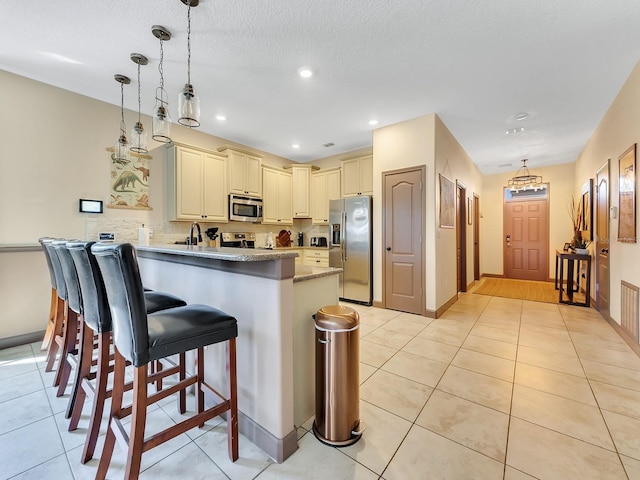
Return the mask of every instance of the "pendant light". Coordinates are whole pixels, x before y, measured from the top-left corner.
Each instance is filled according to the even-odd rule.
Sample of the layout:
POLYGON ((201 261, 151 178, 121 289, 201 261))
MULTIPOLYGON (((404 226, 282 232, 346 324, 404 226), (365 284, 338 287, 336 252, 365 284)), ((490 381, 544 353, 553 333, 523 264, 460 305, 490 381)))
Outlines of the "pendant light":
POLYGON ((129 77, 117 73, 114 77, 116 81, 120 83, 121 95, 121 108, 120 131, 118 139, 114 146, 114 151, 112 155, 112 161, 121 165, 125 165, 130 162, 129 153, 129 144, 126 135, 126 125, 124 119, 124 109, 123 105, 124 95, 124 85, 128 85, 130 81, 129 77))
POLYGON ((539 190, 541 191, 546 189, 546 185, 542 183, 542 176, 530 174, 529 170, 526 164, 529 159, 522 159, 522 166, 510 180, 509 178, 507 187, 513 192, 517 193, 529 191, 531 190, 536 192, 539 190))
POLYGON ((156 94, 155 98, 156 102, 152 120, 152 139, 164 143, 171 142, 170 133, 171 119, 168 107, 168 98, 166 90, 164 88, 163 59, 164 55, 163 50, 163 42, 171 39, 171 34, 164 26, 154 25, 152 28, 152 32, 155 37, 159 39, 160 43, 160 59, 158 68, 160 76, 160 84, 156 89, 156 94))
POLYGON ((179 114, 178 123, 187 126, 191 128, 200 126, 200 110, 199 99, 195 94, 190 75, 191 51, 190 41, 191 27, 191 7, 195 7, 199 4, 199 0, 179 0, 184 4, 188 6, 187 13, 188 26, 187 29, 187 49, 188 53, 187 60, 187 82, 179 96, 179 114))
POLYGON ((141 121, 141 99, 140 92, 141 88, 140 79, 140 69, 141 65, 148 65, 148 60, 143 54, 133 53, 129 56, 133 62, 137 64, 138 100, 138 119, 131 131, 131 144, 130 149, 132 152, 144 154, 148 153, 146 132, 141 121))

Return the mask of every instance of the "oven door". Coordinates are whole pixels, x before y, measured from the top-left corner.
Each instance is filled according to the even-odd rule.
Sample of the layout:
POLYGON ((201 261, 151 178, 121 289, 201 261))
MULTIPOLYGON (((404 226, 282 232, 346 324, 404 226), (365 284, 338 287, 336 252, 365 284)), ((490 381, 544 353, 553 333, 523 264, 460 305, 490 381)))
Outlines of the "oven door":
POLYGON ((229 202, 229 220, 237 221, 252 222, 256 223, 262 221, 262 201, 258 199, 230 195, 229 202))

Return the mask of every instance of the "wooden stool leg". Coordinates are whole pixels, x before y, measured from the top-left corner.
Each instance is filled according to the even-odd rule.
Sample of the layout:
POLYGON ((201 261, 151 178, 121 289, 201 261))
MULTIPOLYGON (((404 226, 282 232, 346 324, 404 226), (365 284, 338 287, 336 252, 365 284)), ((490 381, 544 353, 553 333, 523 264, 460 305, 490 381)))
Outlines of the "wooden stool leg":
POLYGON ((49 372, 53 370, 53 366, 60 346, 56 340, 57 337, 61 337, 62 335, 66 312, 64 300, 57 296, 56 305, 56 311, 53 332, 49 347, 47 354, 47 361, 45 371, 49 372))
MULTIPOLYGON (((109 371, 110 344, 111 346, 110 333, 99 333, 98 338, 98 358, 95 391, 91 416, 84 447, 81 461, 83 464, 92 459, 99 434, 104 407, 107 396, 107 386, 109 371)), ((81 407, 78 411, 78 419, 81 412, 81 407)))
POLYGON ((51 291, 51 295, 50 310, 48 319, 47 326, 41 347, 41 351, 47 350, 51 342, 55 325, 55 319, 57 304, 57 293, 56 289, 52 287, 51 291))
POLYGON ((228 357, 227 364, 227 374, 229 386, 229 391, 228 396, 230 404, 230 409, 227 413, 228 442, 229 457, 233 463, 238 459, 239 454, 238 437, 238 422, 237 399, 237 386, 236 345, 236 339, 232 338, 227 343, 227 353, 228 357))
POLYGON ((77 340, 78 324, 79 317, 77 313, 69 309, 67 315, 67 320, 65 323, 63 338, 63 344, 60 358, 56 374, 56 379, 54 385, 58 385, 57 396, 59 397, 63 395, 67 386, 71 371, 71 365, 68 359, 68 355, 72 354, 75 349, 77 340))
MULTIPOLYGON (((76 369, 76 373, 66 412, 65 418, 70 418, 75 410, 75 405, 79 403, 81 412, 86 397, 86 393, 82 387, 82 381, 90 375, 93 352, 93 331, 84 321, 79 318, 79 322, 81 327, 79 343, 78 360, 76 369)), ((73 428, 71 422, 69 426, 69 431, 74 430, 77 426, 77 421, 73 428)))
POLYGON ((134 396, 132 410, 132 420, 131 427, 125 472, 125 479, 137 479, 139 474, 143 449, 146 419, 147 403, 147 365, 134 368, 134 383, 133 392, 134 396))
POLYGON ((125 360, 116 349, 115 354, 114 381, 112 395, 111 413, 106 436, 95 479, 98 480, 104 480, 106 476, 113 453, 116 439, 114 429, 118 427, 114 423, 114 417, 119 419, 121 414, 122 406, 122 402, 125 380, 125 360))
MULTIPOLYGON (((186 356, 184 352, 179 354, 179 381, 182 382, 186 377, 186 356)), ((184 414, 186 411, 186 389, 180 389, 178 396, 178 410, 180 414, 184 414)))
MULTIPOLYGON (((202 387, 204 380, 204 348, 197 348, 196 367, 197 382, 196 387, 196 407, 197 413, 201 413, 205 410, 204 397, 204 391, 202 387)), ((202 423, 197 426, 200 428, 204 427, 204 423, 202 423)))

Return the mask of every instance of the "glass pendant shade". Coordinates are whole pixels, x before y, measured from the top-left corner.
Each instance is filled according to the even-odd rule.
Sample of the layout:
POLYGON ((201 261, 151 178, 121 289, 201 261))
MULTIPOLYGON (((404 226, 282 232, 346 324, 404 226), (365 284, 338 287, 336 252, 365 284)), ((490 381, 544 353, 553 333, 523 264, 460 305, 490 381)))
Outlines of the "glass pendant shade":
POLYGON ((159 104, 154 111, 153 120, 153 132, 152 136, 153 140, 164 143, 168 143, 171 142, 170 133, 171 119, 168 110, 164 104, 159 104))
POLYGON ((114 146, 114 151, 112 155, 112 160, 116 163, 123 165, 130 163, 129 148, 129 143, 126 136, 122 132, 114 146))
POLYGON ((134 125, 131 132, 131 142, 130 151, 137 153, 148 153, 147 142, 147 135, 142 123, 138 121, 134 125))
POLYGON ((198 96, 195 93, 192 84, 186 84, 179 96, 179 117, 178 122, 183 125, 191 127, 196 127, 200 126, 200 105, 198 96))

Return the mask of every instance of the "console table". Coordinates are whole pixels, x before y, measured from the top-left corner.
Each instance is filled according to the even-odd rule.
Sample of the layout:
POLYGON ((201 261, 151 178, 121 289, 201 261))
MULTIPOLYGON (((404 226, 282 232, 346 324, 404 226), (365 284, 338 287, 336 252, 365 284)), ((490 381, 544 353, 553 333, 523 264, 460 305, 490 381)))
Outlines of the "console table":
POLYGON ((588 254, 582 254, 566 251, 556 250, 556 258, 555 287, 559 292, 559 303, 590 307, 590 290, 591 256, 588 254), (578 292, 580 287, 580 274, 581 270, 580 266, 581 262, 586 262, 586 271, 585 298, 584 302, 577 302, 573 300, 574 292, 578 292), (562 297, 566 282, 566 300, 562 297), (565 280, 564 274, 565 270, 564 268, 565 260, 567 265, 566 271, 567 275, 565 280))

